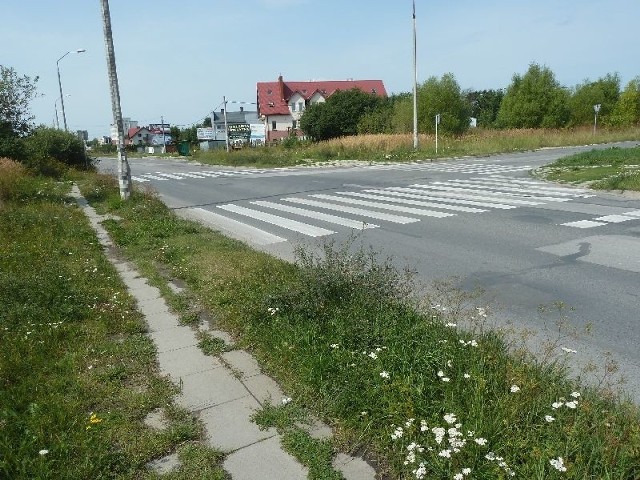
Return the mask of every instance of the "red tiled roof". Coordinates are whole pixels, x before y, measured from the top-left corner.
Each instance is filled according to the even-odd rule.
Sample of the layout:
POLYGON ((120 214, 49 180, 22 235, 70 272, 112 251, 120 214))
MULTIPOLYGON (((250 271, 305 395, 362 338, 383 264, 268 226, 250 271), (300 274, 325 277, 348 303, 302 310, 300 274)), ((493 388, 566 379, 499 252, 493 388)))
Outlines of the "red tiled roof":
POLYGON ((372 93, 381 96, 387 95, 383 82, 380 80, 355 80, 333 81, 283 81, 280 76, 279 81, 271 82, 257 82, 258 115, 287 115, 290 113, 288 105, 288 100, 296 93, 300 94, 305 100, 309 100, 316 92, 320 92, 326 99, 338 90, 346 90, 357 88, 367 93, 372 93))
POLYGON ((137 134, 140 129, 141 131, 141 127, 131 127, 133 128, 129 128, 127 134, 127 138, 131 139, 132 138, 137 134))

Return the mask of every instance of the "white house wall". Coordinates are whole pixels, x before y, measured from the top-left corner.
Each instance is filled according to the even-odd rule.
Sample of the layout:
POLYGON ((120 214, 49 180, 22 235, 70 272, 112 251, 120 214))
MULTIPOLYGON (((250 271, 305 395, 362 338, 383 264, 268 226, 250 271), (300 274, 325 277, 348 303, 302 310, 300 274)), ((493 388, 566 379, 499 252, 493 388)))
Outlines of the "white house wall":
POLYGON ((269 131, 274 131, 273 126, 273 122, 276 121, 276 126, 275 131, 286 131, 292 127, 293 123, 292 124, 293 117, 290 115, 273 115, 268 117, 268 121, 269 121, 268 125, 269 131))

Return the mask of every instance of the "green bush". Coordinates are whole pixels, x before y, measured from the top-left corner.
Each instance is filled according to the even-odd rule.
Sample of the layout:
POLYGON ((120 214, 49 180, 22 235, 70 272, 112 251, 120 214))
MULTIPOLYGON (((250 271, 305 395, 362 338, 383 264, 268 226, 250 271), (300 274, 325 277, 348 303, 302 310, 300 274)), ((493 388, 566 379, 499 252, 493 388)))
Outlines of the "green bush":
POLYGON ((25 147, 24 142, 22 138, 10 135, 4 135, 0 134, 0 158, 10 158, 16 160, 23 160, 25 157, 25 147))
POLYGON ((87 166, 90 162, 86 155, 85 149, 82 141, 72 134, 67 132, 56 129, 41 126, 35 129, 31 135, 25 139, 25 143, 27 156, 23 163, 41 173, 51 175, 55 175, 65 168, 61 165, 80 168, 87 166))

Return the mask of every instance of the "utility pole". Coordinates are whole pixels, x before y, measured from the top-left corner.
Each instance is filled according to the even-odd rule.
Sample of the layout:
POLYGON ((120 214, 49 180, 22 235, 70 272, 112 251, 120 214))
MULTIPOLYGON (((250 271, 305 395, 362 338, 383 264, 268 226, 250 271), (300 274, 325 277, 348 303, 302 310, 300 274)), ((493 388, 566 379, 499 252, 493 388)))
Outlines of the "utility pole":
POLYGON ((416 151, 418 148, 418 131, 417 108, 417 47, 416 24, 415 0, 413 0, 413 72, 414 76, 413 83, 413 146, 416 151))
POLYGON ((227 105, 226 98, 227 97, 223 96, 223 107, 224 105, 223 111, 226 139, 226 148, 227 152, 230 152, 229 131, 228 131, 227 110, 227 105))
POLYGON ((165 137, 164 120, 162 115, 161 117, 161 124, 163 145, 162 146, 162 153, 166 153, 166 142, 165 137))
POLYGON ((119 88, 116 69, 116 65, 112 34, 111 21, 108 0, 100 0, 101 2, 107 62, 113 114, 114 122, 116 126, 118 138, 118 171, 120 194, 122 199, 128 199, 131 193, 131 173, 129 164, 127 159, 124 140, 124 128, 120 100, 119 88))

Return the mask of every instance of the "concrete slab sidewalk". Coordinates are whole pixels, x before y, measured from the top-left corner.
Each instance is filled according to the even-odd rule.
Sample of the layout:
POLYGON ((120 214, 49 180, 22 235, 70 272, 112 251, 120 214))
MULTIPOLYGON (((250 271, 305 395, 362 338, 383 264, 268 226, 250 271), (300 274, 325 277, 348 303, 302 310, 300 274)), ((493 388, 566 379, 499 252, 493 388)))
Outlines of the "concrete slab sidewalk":
MULTIPOLYGON (((275 381, 263 374, 257 361, 247 352, 240 350, 228 351, 217 358, 205 355, 199 348, 196 333, 190 327, 180 325, 178 318, 171 313, 159 290, 148 283, 131 264, 115 258, 108 249, 114 245, 100 222, 107 218, 97 214, 81 195, 76 185, 71 192, 87 216, 110 260, 114 264, 130 293, 137 301, 139 310, 144 314, 149 327, 149 335, 156 345, 160 370, 182 389, 175 401, 201 419, 204 424, 208 445, 227 454, 224 467, 234 480, 294 480, 307 478, 308 470, 281 447, 280 437, 274 429, 260 430, 250 417, 267 401, 277 403, 285 396, 275 381)), ((369 480, 375 478, 375 471, 361 459, 341 454, 334 460, 334 468, 342 472, 346 480, 369 480)), ((225 332, 208 331, 226 341, 231 339, 225 332)), ((158 459, 158 465, 175 464, 175 459, 165 461, 158 459)), ((316 425, 317 429, 331 432, 327 426, 316 425)))

